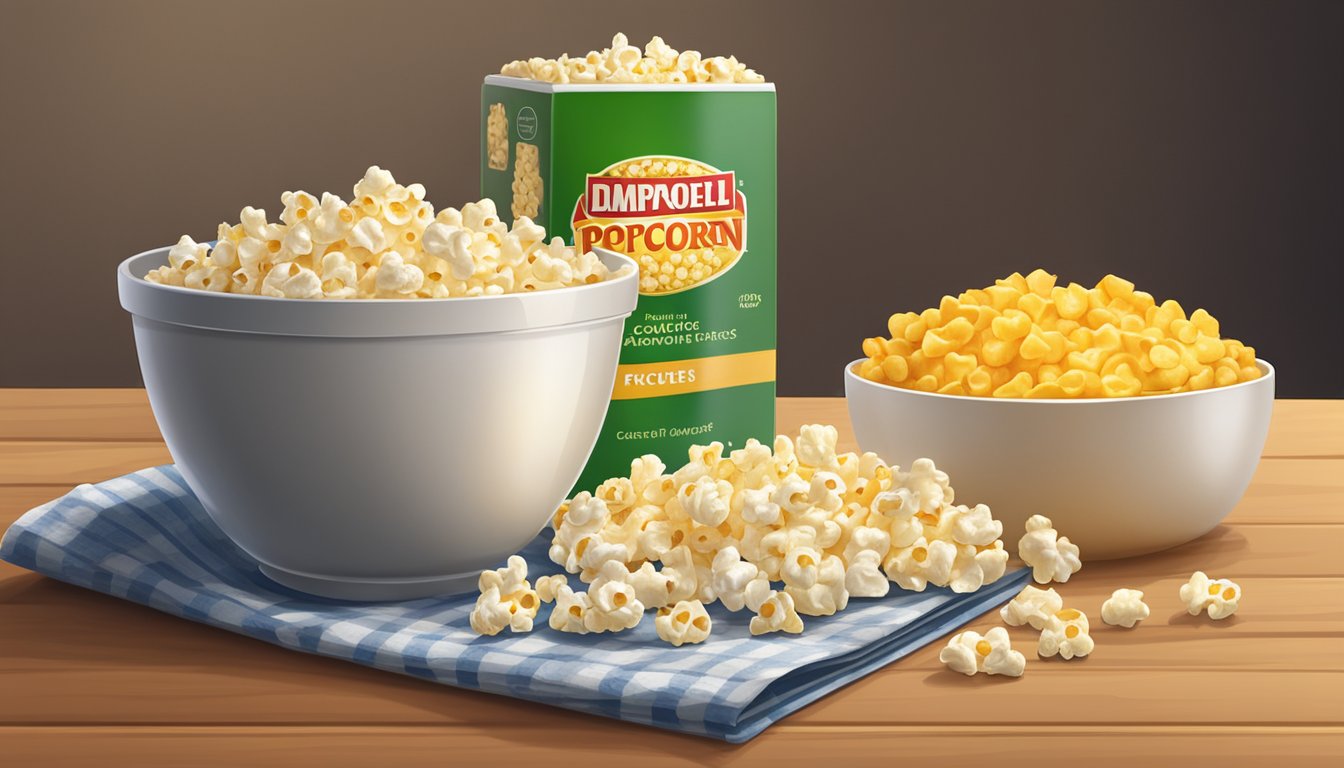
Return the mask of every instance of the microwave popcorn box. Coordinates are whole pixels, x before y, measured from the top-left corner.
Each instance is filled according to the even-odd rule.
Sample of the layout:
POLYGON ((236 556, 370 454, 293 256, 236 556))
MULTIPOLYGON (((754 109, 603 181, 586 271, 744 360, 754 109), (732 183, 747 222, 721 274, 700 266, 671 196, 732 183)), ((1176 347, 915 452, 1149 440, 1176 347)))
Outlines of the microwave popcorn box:
POLYGON ((631 459, 651 452, 678 467, 691 444, 721 441, 729 451, 753 437, 769 445, 774 435, 776 320, 776 92, 773 84, 556 84, 491 74, 482 87, 481 132, 482 195, 493 199, 503 215, 526 216, 584 250, 599 247, 627 254, 641 265, 639 305, 626 324, 620 363, 608 415, 591 458, 574 490, 591 490, 607 478, 628 475, 631 459))

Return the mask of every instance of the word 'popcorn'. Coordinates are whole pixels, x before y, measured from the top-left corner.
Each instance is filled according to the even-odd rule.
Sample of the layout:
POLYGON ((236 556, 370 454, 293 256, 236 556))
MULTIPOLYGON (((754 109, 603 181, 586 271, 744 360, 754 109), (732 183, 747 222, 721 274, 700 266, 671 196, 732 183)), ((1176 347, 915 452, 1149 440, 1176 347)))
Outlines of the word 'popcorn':
POLYGON ((512 61, 500 69, 501 75, 537 80, 552 83, 642 83, 646 84, 729 83, 763 83, 763 77, 737 60, 735 56, 705 58, 697 51, 677 51, 666 44, 661 37, 655 36, 642 49, 631 45, 624 34, 618 32, 613 38, 611 46, 600 51, 591 51, 583 57, 561 56, 557 59, 534 58, 512 61))
POLYGON ((399 185, 390 173, 374 165, 354 187, 351 203, 327 192, 320 199, 304 191, 283 193, 283 209, 278 222, 269 222, 265 211, 248 206, 241 211, 239 225, 220 224, 214 249, 184 235, 169 252, 169 264, 145 275, 152 282, 201 290, 300 299, 402 299, 488 296, 594 284, 625 273, 626 267, 613 273, 592 253, 579 253, 558 237, 547 242, 545 229, 525 216, 516 217, 511 228, 500 220, 494 203, 489 199, 435 212, 421 184, 399 185))
POLYGON ((1186 605, 1188 613, 1196 616, 1205 611, 1213 620, 1221 620, 1231 616, 1238 610, 1242 589, 1234 582, 1224 579, 1210 579, 1203 571, 1196 571, 1180 589, 1179 596, 1186 605))
POLYGON ((1025 656, 1020 652, 1012 650, 1007 630, 996 626, 983 636, 971 630, 964 631, 952 637, 938 658, 952 670, 971 677, 980 671, 989 675, 1021 676, 1025 668, 1025 656))
MULTIPOLYGON (((833 426, 805 425, 796 439, 777 436, 773 448, 752 440, 725 455, 722 443, 691 446, 688 463, 672 471, 655 455, 645 455, 632 462, 629 477, 611 478, 594 491, 580 493, 560 507, 551 521, 554 534, 548 556, 590 586, 585 594, 573 591, 563 580, 538 580, 539 600, 555 599, 549 625, 560 632, 618 631, 636 626, 645 610, 658 611, 655 625, 661 638, 675 645, 704 641, 712 628, 704 606, 717 602, 729 611, 751 611, 750 631, 754 636, 774 632, 795 634, 804 630, 801 616, 829 616, 846 608, 852 597, 881 597, 895 580, 903 589, 922 591, 930 584, 970 593, 1003 576, 1007 560, 1001 525, 984 505, 954 505, 954 491, 947 476, 928 459, 918 459, 907 472, 889 466, 874 454, 837 453, 838 432, 833 426)), ((499 596, 480 598, 490 607, 508 602, 499 596)))
POLYGON ((865 379, 901 388, 957 395, 1008 398, 1104 398, 1177 393, 1225 386, 1261 377, 1253 349, 1236 340, 1220 338, 1218 321, 1202 308, 1188 315, 1173 299, 1158 304, 1152 295, 1135 289, 1134 284, 1110 274, 1090 289, 1078 284, 1056 285, 1056 276, 1039 269, 1024 277, 1018 272, 983 289, 971 289, 956 296, 944 296, 937 308, 891 315, 887 326, 891 338, 874 337, 863 341, 864 360, 857 371, 865 379))

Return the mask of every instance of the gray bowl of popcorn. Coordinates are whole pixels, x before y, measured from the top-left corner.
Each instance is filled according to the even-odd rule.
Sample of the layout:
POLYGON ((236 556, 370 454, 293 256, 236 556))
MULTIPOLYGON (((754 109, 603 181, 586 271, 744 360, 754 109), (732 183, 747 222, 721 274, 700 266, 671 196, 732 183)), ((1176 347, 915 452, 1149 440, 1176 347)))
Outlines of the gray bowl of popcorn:
POLYGON ((350 600, 402 599, 470 590, 481 571, 520 549, 544 526, 575 482, 595 443, 612 391, 624 322, 637 302, 637 271, 628 258, 611 252, 576 254, 525 218, 506 227, 488 200, 433 214, 417 184, 405 188, 374 167, 355 189, 353 201, 286 192, 281 222, 268 222, 263 212, 245 208, 238 226, 223 225, 213 249, 184 238, 174 247, 149 250, 124 261, 117 270, 121 305, 131 314, 140 366, 156 420, 177 465, 211 518, 272 580, 305 593, 350 600))
POLYGON ((1160 302, 1121 279, 1109 275, 1093 288, 1055 285, 1055 277, 1039 270, 1026 277, 1016 274, 986 289, 945 297, 938 308, 891 316, 888 338, 870 338, 863 344, 866 357, 847 365, 844 374, 847 402, 858 444, 897 465, 927 455, 958 479, 958 490, 990 506, 1014 543, 1033 514, 1045 516, 1082 551, 1083 560, 1129 557, 1177 546, 1209 532, 1231 512, 1248 488, 1267 437, 1275 392, 1274 368, 1241 342, 1220 336, 1218 322, 1201 308, 1188 315, 1174 300, 1160 302))

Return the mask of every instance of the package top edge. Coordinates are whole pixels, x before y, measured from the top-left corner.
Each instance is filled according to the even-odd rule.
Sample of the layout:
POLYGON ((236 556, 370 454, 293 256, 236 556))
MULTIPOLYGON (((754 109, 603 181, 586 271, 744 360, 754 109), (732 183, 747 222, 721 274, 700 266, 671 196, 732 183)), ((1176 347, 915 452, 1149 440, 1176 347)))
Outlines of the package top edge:
POLYGON ((483 83, 487 85, 496 85, 543 93, 584 92, 775 92, 775 84, 770 82, 762 83, 739 83, 723 84, 701 83, 689 84, 626 83, 558 84, 529 79, 494 74, 485 76, 483 83))

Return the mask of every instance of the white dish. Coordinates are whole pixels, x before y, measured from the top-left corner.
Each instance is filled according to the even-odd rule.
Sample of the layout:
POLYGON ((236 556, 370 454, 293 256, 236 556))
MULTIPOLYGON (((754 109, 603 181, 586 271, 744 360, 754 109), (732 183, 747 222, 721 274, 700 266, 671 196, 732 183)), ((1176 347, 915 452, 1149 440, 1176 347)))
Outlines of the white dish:
POLYGON ((626 256, 596 251, 611 270, 629 264, 630 273, 602 283, 533 293, 471 298, 395 300, 300 300, 214 293, 150 283, 142 275, 167 262, 167 247, 136 255, 119 265, 118 282, 122 306, 132 314, 137 350, 154 415, 174 460, 213 520, 277 582, 306 593, 351 600, 404 599, 473 589, 480 571, 516 552, 543 528, 586 464, 606 413, 619 357, 624 321, 636 305, 638 270, 626 256))
POLYGON ((845 368, 845 387, 850 417, 860 447, 895 465, 908 466, 915 458, 928 457, 950 474, 958 503, 986 503, 1004 524, 1004 543, 1014 552, 1028 516, 1040 513, 1052 519, 1058 532, 1080 546, 1084 561, 1141 555, 1179 545, 1210 531, 1235 507, 1251 481, 1267 436, 1274 397, 1274 368, 1258 359, 1263 376, 1252 381, 1190 393, 1114 399, 1044 400, 983 398, 920 392, 867 381, 855 373, 856 361, 845 368))

